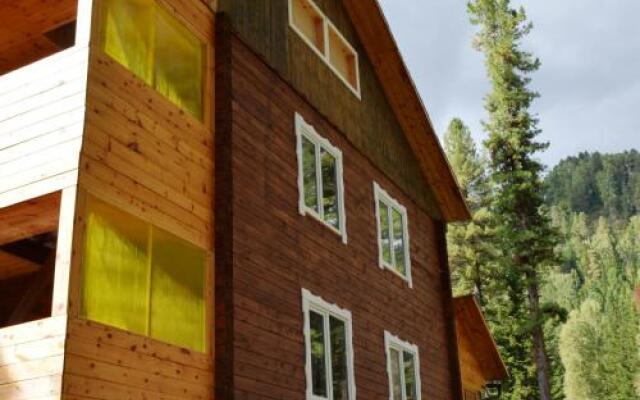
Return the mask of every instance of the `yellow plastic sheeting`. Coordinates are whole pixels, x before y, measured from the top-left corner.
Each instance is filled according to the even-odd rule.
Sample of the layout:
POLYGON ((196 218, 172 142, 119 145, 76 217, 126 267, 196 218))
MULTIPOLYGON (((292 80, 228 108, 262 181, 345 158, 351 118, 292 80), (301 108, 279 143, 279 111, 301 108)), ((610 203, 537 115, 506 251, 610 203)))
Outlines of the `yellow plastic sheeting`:
POLYGON ((148 266, 149 257, 147 240, 149 227, 141 222, 100 202, 90 201, 88 205, 88 214, 84 261, 84 276, 82 311, 83 317, 136 333, 145 334, 147 330, 147 321, 148 299, 147 290, 149 281, 148 266))
POLYGON ((156 89, 174 103, 189 112, 198 119, 202 119, 203 108, 202 103, 202 88, 204 60, 203 55, 203 44, 179 22, 160 7, 156 15, 155 79, 155 85, 156 89))
POLYGON ((204 352, 205 348, 205 310, 203 296, 205 288, 205 257, 203 251, 166 232, 155 228, 153 232, 152 263, 150 336, 166 342, 204 352))
POLYGON ((203 91, 204 45, 188 29, 153 0, 104 0, 103 47, 106 53, 158 91, 179 107, 201 120, 203 116, 203 91))
POLYGON ((87 224, 85 244, 81 313, 85 318, 201 352, 206 350, 204 293, 205 285, 206 252, 166 232, 90 197, 87 206, 87 224))
POLYGON ((151 86, 153 82, 154 54, 153 50, 154 44, 154 16, 155 4, 153 0, 104 0, 103 47, 105 52, 151 86))

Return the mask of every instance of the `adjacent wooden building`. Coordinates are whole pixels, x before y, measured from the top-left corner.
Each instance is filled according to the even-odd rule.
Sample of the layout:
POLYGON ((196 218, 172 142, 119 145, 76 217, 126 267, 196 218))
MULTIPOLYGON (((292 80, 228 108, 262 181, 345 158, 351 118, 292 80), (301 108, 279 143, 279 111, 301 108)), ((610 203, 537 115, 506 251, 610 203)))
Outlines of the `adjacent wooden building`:
POLYGON ((473 294, 454 298, 455 315, 457 331, 457 339, 463 390, 463 400, 479 400, 483 392, 489 389, 498 390, 503 382, 508 378, 508 373, 495 342, 486 323, 480 307, 473 294))
POLYGON ((470 216, 376 0, 27 0, 0 3, 0 278, 0 398, 10 400, 37 399, 374 399, 459 399, 462 393, 445 242, 446 223, 470 216))

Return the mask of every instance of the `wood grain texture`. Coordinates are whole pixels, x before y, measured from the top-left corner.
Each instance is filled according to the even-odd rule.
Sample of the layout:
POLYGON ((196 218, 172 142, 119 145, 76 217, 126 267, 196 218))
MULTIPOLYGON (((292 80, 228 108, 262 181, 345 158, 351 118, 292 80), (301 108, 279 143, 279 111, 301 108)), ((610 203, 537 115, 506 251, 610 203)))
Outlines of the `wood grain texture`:
POLYGON ((451 339, 443 299, 451 295, 441 278, 446 269, 439 256, 439 225, 410 197, 354 146, 348 138, 245 45, 239 37, 231 36, 228 55, 231 65, 230 100, 219 109, 229 108, 226 132, 219 125, 217 135, 228 137, 227 160, 218 159, 216 177, 227 178, 217 182, 217 189, 229 189, 226 219, 219 219, 217 228, 228 233, 227 253, 218 253, 216 264, 218 268, 218 293, 224 289, 233 295, 217 297, 216 309, 221 310, 232 323, 226 335, 217 335, 216 350, 227 352, 217 356, 217 370, 230 372, 217 375, 220 399, 242 398, 261 399, 301 399, 305 391, 301 287, 327 300, 351 311, 353 319, 356 385, 359 399, 387 399, 389 395, 384 344, 384 329, 420 347, 423 399, 458 399, 460 394, 453 389, 457 359, 449 354, 451 339), (298 214, 297 165, 295 147, 294 116, 297 111, 343 153, 348 245, 343 244, 340 237, 318 221, 298 214), (414 289, 393 273, 378 268, 373 186, 374 179, 408 208, 414 289))
POLYGON ((77 11, 77 0, 23 0, 19 1, 0 1, 0 75, 60 51, 59 44, 45 34, 60 26, 75 20, 77 11))
POLYGON ((233 28, 253 50, 257 53, 321 113, 346 136, 350 143, 393 180, 424 210, 436 218, 442 218, 435 196, 408 141, 401 125, 389 103, 383 87, 347 13, 341 0, 315 0, 316 3, 356 50, 359 58, 362 100, 358 99, 342 81, 289 25, 288 14, 288 0, 220 0, 219 9, 229 15, 233 28))
POLYGON ((66 317, 55 317, 0 329, 0 398, 4 400, 60 399, 65 335, 66 329, 66 317))
POLYGON ((455 315, 462 382, 465 389, 474 392, 480 392, 488 382, 502 381, 508 377, 508 372, 501 358, 496 344, 492 337, 479 306, 473 295, 454 298, 455 315))
POLYGON ((0 208, 72 186, 76 182, 83 126, 86 91, 88 48, 72 48, 0 77, 0 208))

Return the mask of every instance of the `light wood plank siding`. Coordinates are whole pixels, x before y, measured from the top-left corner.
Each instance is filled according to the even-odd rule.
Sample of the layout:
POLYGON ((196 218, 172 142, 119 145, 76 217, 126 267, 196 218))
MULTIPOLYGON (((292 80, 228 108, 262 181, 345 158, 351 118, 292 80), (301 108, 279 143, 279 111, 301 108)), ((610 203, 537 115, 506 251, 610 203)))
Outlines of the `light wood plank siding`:
POLYGON ((55 317, 0 329, 0 399, 7 400, 59 399, 61 391, 61 381, 63 365, 66 324, 66 317, 55 317))
POLYGON ((71 186, 76 182, 84 119, 87 76, 88 47, 67 50, 0 77, 0 208, 71 186))

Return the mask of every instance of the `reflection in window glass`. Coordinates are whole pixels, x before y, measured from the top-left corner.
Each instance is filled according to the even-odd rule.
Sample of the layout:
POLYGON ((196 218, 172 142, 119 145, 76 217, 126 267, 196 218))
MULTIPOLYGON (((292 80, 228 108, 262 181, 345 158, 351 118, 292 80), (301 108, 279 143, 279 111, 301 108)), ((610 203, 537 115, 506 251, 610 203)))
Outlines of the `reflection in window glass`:
POLYGON ((404 351, 403 354, 404 374, 405 390, 406 400, 417 400, 417 390, 416 379, 415 360, 414 355, 408 352, 404 351))
POLYGON ((407 216, 405 208, 403 207, 376 184, 374 184, 374 194, 375 194, 378 223, 378 240, 379 248, 380 266, 393 270, 403 277, 411 284, 410 262, 408 244, 407 216))
POLYGON ((393 242, 394 264, 396 271, 405 277, 406 273, 404 258, 405 251, 404 246, 404 237, 403 220, 402 215, 396 208, 392 209, 393 233, 393 242))
POLYGON ((325 343, 324 317, 316 312, 310 311, 310 317, 311 352, 312 380, 313 394, 319 396, 325 397, 328 395, 326 366, 325 343))
POLYGON ((392 400, 402 400, 402 385, 400 373, 401 373, 400 362, 400 353, 394 348, 390 349, 391 374, 392 396, 392 400))
POLYGON ((317 184, 316 151, 316 146, 305 137, 303 135, 302 140, 302 153, 303 175, 304 199, 305 205, 318 213, 319 210, 317 184))
POLYGON ((337 229, 339 228, 338 211, 337 182, 336 158, 324 149, 321 149, 321 165, 323 196, 323 200, 324 220, 329 224, 333 226, 337 229))
POLYGON ((389 264, 392 262, 391 255, 390 229, 389 222, 389 209, 385 203, 379 200, 379 209, 380 227, 381 241, 382 253, 383 261, 389 264))
POLYGON ((310 214, 318 219, 334 230, 341 234, 346 244, 346 238, 342 180, 342 159, 341 152, 321 137, 297 115, 296 120, 296 132, 298 139, 299 190, 300 194, 299 204, 302 215, 310 214))
POLYGON ((331 361, 332 365, 333 400, 349 400, 348 383, 347 349, 346 346, 346 329, 345 322, 336 318, 331 315, 330 320, 331 361))
POLYGON ((155 79, 155 88, 175 104, 188 111, 196 118, 202 119, 202 105, 203 57, 203 46, 197 38, 192 34, 179 22, 160 7, 156 15, 155 79))

